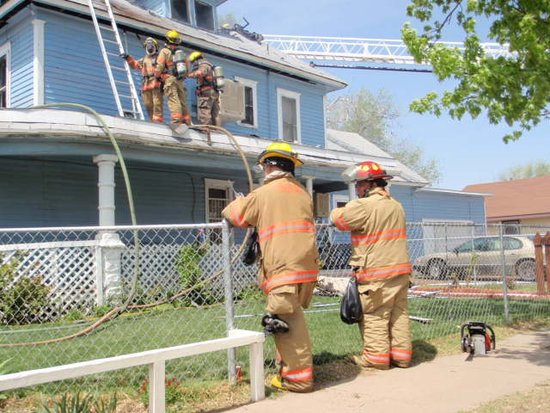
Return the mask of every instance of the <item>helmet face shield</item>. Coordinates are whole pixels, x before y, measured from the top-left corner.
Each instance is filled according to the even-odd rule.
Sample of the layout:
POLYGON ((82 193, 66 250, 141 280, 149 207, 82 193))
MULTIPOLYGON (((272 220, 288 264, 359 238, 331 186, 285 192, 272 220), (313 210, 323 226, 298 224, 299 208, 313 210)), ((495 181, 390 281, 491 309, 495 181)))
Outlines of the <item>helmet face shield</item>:
POLYGON ((356 182, 366 180, 371 181, 379 179, 388 180, 392 179, 394 177, 388 174, 378 163, 371 161, 366 161, 359 164, 350 166, 343 171, 342 175, 344 179, 348 182, 356 182))
POLYGON ((357 181, 357 177, 358 165, 352 165, 344 170, 341 175, 345 181, 349 183, 357 181))

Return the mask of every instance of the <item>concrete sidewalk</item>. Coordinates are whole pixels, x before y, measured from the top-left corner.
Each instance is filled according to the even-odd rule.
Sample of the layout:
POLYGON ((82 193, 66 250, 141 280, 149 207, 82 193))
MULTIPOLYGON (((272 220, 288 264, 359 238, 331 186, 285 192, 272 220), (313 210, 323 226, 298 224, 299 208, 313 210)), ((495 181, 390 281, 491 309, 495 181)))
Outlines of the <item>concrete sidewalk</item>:
POLYGON ((352 413, 365 412, 444 413, 473 408, 485 402, 497 399, 514 392, 528 390, 536 384, 550 380, 550 330, 516 335, 500 343, 497 336, 497 350, 486 356, 480 356, 470 359, 466 353, 458 355, 437 357, 432 361, 423 363, 408 369, 400 369, 394 368, 388 371, 370 371, 361 373, 350 381, 337 383, 309 394, 298 394, 286 393, 278 397, 228 410, 233 413, 239 413, 322 412, 352 413))

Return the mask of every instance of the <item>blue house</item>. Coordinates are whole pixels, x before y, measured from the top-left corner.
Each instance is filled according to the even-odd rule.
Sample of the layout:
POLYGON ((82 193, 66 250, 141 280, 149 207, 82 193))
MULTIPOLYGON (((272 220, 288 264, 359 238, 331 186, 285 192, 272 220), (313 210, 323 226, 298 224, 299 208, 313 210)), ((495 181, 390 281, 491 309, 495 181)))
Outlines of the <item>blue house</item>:
MULTIPOLYGON (((340 176, 344 168, 368 158, 377 161, 396 175, 391 193, 404 204, 409 221, 460 221, 478 223, 485 222, 483 196, 476 194, 431 189, 426 180, 373 145, 359 149, 355 141, 346 142, 346 133, 325 130, 324 104, 327 94, 345 87, 345 83, 337 78, 236 32, 216 30, 216 9, 224 0, 115 0, 111 2, 126 50, 134 56, 141 56, 143 39, 150 36, 162 41, 166 30, 174 29, 181 33, 186 51, 201 50, 213 64, 223 66, 226 79, 238 82, 244 90, 240 120, 227 121, 223 125, 235 138, 216 131, 209 134, 191 129, 184 140, 166 125, 119 117, 86 0, 6 0, 0 5, 0 107, 0 228, 129 224, 130 218, 120 167, 103 122, 121 147, 133 189, 138 224, 214 222, 220 220, 223 207, 232 199, 235 191, 248 192, 247 174, 240 153, 252 164, 258 155, 272 140, 290 141, 306 163, 297 175, 314 197, 318 217, 326 216, 328 209, 349 198, 349 189, 340 176), (85 105, 99 113, 100 118, 90 112, 77 110, 65 103, 85 105)), ((197 109, 193 82, 187 80, 188 101, 194 115, 197 109)), ((107 16, 103 2, 94 0, 100 23, 107 26, 107 16)), ((135 74, 135 83, 140 84, 139 74, 135 74)))

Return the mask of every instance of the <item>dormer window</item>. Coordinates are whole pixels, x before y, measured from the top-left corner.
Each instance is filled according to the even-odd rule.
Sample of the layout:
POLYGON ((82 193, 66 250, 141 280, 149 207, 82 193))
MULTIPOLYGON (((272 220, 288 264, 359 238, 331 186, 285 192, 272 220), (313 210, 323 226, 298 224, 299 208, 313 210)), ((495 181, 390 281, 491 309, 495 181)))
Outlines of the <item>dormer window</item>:
POLYGON ((208 4, 202 3, 198 1, 195 3, 196 17, 196 21, 198 27, 210 30, 214 30, 214 11, 212 6, 208 4))
POLYGON ((181 21, 189 24, 189 7, 188 0, 171 0, 171 15, 172 19, 181 21))

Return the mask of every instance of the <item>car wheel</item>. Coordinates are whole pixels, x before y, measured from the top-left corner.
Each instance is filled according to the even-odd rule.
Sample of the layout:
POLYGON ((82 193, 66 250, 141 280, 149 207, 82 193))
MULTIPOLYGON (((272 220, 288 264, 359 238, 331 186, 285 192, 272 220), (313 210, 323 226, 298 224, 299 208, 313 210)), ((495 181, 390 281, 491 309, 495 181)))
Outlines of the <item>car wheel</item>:
POLYGON ((444 261, 439 259, 434 259, 436 260, 431 260, 428 265, 428 274, 430 278, 435 279, 440 279, 444 277, 447 271, 447 267, 445 262, 444 261))
POLYGON ((527 281, 534 281, 535 279, 536 269, 535 260, 531 259, 524 259, 519 261, 515 265, 515 272, 517 276, 520 280, 527 281))

